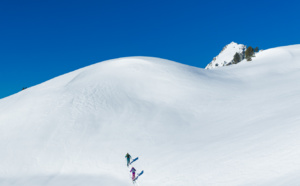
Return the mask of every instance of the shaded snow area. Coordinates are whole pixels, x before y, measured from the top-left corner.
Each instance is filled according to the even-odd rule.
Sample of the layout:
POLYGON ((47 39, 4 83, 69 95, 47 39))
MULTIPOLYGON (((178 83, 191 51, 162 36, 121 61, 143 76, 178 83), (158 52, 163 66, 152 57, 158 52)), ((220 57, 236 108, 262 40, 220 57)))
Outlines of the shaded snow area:
POLYGON ((245 54, 246 48, 246 46, 242 44, 238 44, 234 42, 231 42, 231 43, 225 46, 222 50, 219 55, 214 58, 205 68, 206 69, 211 69, 224 66, 231 65, 233 61, 234 57, 234 56, 237 52, 240 56, 242 60, 243 59, 245 54))
POLYGON ((130 153, 134 159, 137 155, 140 159, 133 164, 137 171, 145 170, 137 184, 141 186, 265 186, 298 186, 300 181, 300 44, 266 50, 257 54, 251 62, 243 61, 237 65, 209 70, 201 69, 162 59, 146 57, 130 57, 104 61, 58 77, 0 100, 0 186, 125 186, 133 184, 126 164, 125 153, 130 153))

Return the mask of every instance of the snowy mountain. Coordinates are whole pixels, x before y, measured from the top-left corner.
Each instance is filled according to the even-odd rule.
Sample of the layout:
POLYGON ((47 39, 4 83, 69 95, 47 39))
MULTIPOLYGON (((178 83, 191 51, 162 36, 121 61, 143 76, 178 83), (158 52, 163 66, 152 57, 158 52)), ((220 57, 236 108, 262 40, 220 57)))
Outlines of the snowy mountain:
POLYGON ((238 44, 234 42, 231 42, 231 43, 225 46, 222 50, 218 56, 214 57, 212 61, 204 68, 206 69, 210 69, 225 66, 232 64, 234 57, 235 54, 238 53, 240 55, 241 59, 244 59, 245 53, 247 47, 246 46, 242 44, 238 44))
POLYGON ((242 61, 239 65, 213 69, 209 71, 158 58, 142 57, 132 57, 109 60, 92 65, 58 77, 9 97, 0 100, 0 186, 86 186, 121 186, 132 185, 125 158, 127 152, 140 159, 132 165, 139 171, 144 170, 144 174, 138 180, 137 185, 150 186, 195 186, 202 185, 217 186, 258 185, 295 186, 300 184, 300 80, 300 44, 266 50, 257 54, 250 63, 242 61))

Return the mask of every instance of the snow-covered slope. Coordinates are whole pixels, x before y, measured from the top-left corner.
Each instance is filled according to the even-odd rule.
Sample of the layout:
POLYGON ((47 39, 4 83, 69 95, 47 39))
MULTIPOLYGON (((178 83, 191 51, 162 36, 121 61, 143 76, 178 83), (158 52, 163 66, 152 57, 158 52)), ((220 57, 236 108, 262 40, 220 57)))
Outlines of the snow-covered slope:
POLYGON ((214 57, 212 61, 204 68, 207 69, 211 69, 228 65, 232 63, 233 61, 234 56, 237 52, 240 56, 242 60, 243 59, 246 48, 246 46, 242 44, 238 44, 234 42, 231 42, 231 43, 225 46, 222 50, 218 56, 214 57))
POLYGON ((106 185, 132 185, 126 165, 125 155, 128 151, 134 157, 139 156, 139 160, 134 165, 138 171, 145 170, 144 175, 139 178, 139 185, 148 186, 225 185, 299 185, 300 167, 300 44, 266 50, 256 55, 252 62, 242 62, 238 65, 210 70, 198 69, 163 59, 144 57, 133 57, 116 59, 98 63, 58 77, 9 97, 0 100, 0 186, 60 186, 87 185, 91 186, 106 185))

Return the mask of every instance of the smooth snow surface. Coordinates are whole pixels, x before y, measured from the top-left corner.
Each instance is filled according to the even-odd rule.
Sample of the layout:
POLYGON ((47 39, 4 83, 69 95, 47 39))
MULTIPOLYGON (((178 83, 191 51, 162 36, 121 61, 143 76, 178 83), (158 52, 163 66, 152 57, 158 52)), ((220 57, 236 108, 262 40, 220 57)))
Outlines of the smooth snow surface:
POLYGON ((199 69, 163 59, 144 57, 133 57, 116 59, 98 63, 58 77, 9 97, 0 100, 0 186, 7 186, 108 186, 112 185, 121 186, 132 185, 126 164, 125 155, 128 151, 134 158, 139 156, 139 160, 132 165, 139 171, 144 170, 144 174, 138 179, 139 186, 233 186, 237 185, 254 186, 297 186, 300 182, 300 44, 266 50, 256 55, 250 63, 244 61, 237 65, 211 70, 199 69))

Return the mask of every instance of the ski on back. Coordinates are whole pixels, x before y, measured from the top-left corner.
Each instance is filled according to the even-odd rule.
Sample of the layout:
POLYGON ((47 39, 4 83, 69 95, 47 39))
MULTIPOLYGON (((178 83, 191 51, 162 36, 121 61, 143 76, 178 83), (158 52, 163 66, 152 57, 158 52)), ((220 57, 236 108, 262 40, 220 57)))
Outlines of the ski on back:
POLYGON ((140 176, 144 173, 143 169, 136 177, 133 181, 135 182, 139 177, 140 176))
POLYGON ((131 161, 130 164, 130 165, 139 159, 138 158, 137 156, 136 158, 131 161))

